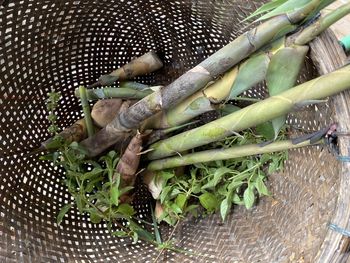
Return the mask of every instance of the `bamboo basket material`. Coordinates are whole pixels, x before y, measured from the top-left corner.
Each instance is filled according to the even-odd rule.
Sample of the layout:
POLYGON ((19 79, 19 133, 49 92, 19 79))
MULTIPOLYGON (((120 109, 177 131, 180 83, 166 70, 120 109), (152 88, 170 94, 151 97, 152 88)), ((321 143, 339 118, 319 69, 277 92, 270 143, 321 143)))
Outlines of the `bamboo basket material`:
MULTIPOLYGON (((239 22, 260 5, 262 1, 240 0, 215 1, 211 0, 148 0, 116 0, 82 1, 24 0, 18 1, 0 1, 0 228, 0 262, 152 262, 160 252, 152 246, 142 242, 132 246, 129 240, 111 237, 104 224, 93 225, 75 209, 66 216, 60 227, 55 224, 56 216, 61 206, 71 199, 61 183, 62 171, 40 161, 37 155, 27 154, 48 138, 45 104, 46 95, 52 88, 63 93, 59 114, 59 125, 65 128, 83 116, 74 92, 79 84, 86 85, 93 83, 101 76, 126 63, 133 57, 154 49, 162 58, 166 66, 157 73, 135 79, 148 84, 163 85, 167 84, 242 33, 245 25, 239 22)), ((330 222, 344 229, 350 229, 350 164, 338 161, 327 149, 319 147, 290 150, 284 173, 269 175, 269 185, 274 197, 262 199, 254 209, 248 211, 238 206, 230 215, 226 223, 222 223, 220 217, 215 215, 205 218, 186 218, 177 228, 174 235, 177 246, 195 252, 191 256, 167 251, 159 258, 159 262, 345 262, 348 257, 349 238, 329 228, 330 222)), ((324 103, 289 115, 288 123, 312 131, 338 121, 342 131, 350 131, 349 92, 345 92, 324 103)), ((341 66, 345 58, 331 31, 327 32, 312 42, 310 56, 305 65, 301 80, 307 80, 341 66)), ((140 217, 149 217, 149 195, 140 185, 135 203, 140 217)), ((350 144, 348 138, 340 138, 341 155, 349 155, 350 144)), ((265 97, 266 91, 260 85, 245 95, 255 97, 265 97)), ((172 230, 165 227, 161 229, 165 239, 172 230)))

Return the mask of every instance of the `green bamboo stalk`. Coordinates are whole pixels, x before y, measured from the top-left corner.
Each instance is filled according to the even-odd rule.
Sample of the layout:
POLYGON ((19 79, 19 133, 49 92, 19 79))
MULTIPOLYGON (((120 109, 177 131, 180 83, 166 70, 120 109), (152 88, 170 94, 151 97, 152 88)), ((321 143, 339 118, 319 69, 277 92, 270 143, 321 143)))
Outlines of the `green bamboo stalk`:
POLYGON ((313 39, 318 35, 328 28, 334 23, 345 16, 346 15, 350 13, 350 3, 347 3, 336 9, 325 16, 321 18, 316 22, 302 31, 295 41, 295 44, 300 45, 304 45, 309 42, 313 39))
POLYGON ((237 76, 238 71, 238 67, 235 67, 229 71, 221 78, 216 81, 212 84, 205 88, 193 94, 192 95, 173 107, 163 112, 154 115, 146 120, 142 125, 143 129, 164 129, 180 125, 206 112, 217 109, 219 105, 216 105, 226 99, 227 99, 230 93, 231 87, 237 76))
POLYGON ((217 76, 222 74, 272 40, 279 38, 280 36, 288 33, 296 28, 290 26, 302 20, 311 12, 316 9, 322 0, 313 0, 308 4, 293 12, 274 17, 258 26, 250 31, 238 37, 233 41, 212 55, 194 68, 187 72, 165 88, 160 92, 155 92, 143 99, 138 103, 134 105, 120 115, 119 120, 122 126, 126 128, 137 128, 140 123, 157 112, 169 108, 183 100, 187 97, 205 86, 217 76))
POLYGON ((249 156, 252 156, 260 154, 277 152, 312 145, 309 140, 303 142, 298 144, 293 144, 291 140, 285 140, 271 143, 262 147, 261 145, 255 144, 244 145, 231 147, 226 149, 216 149, 197 152, 180 156, 172 157, 164 159, 156 160, 149 163, 147 170, 153 171, 185 166, 191 164, 208 162, 212 161, 225 160, 249 156))
MULTIPOLYGON (((139 90, 128 88, 116 88, 106 87, 104 88, 92 89, 88 89, 86 90, 86 94, 87 100, 95 100, 109 98, 114 98, 133 99, 141 99, 147 96, 153 92, 153 90, 149 89, 143 90, 139 90)), ((80 97, 79 89, 75 89, 75 95, 76 97, 80 97)))
POLYGON ((144 98, 125 111, 120 113, 107 127, 98 132, 95 136, 84 141, 85 148, 86 146, 89 152, 99 153, 111 146, 112 142, 106 144, 98 150, 92 149, 93 141, 98 141, 100 136, 105 136, 108 129, 117 130, 122 133, 138 127, 146 119, 160 111, 168 109, 182 101, 187 97, 204 87, 211 81, 228 70, 247 57, 268 43, 290 32, 295 28, 293 24, 295 24, 302 20, 318 7, 322 0, 312 0, 310 3, 295 11, 274 17, 258 26, 250 31, 240 36, 195 67, 181 76, 171 84, 158 91, 156 91, 144 98))
POLYGON ((251 105, 238 111, 195 129, 182 133, 154 144, 149 147, 154 150, 148 154, 148 158, 152 160, 162 158, 173 155, 177 153, 216 141, 247 128, 255 126, 286 114, 291 111, 297 106, 306 101, 322 99, 350 88, 350 65, 331 73, 320 77, 297 86, 282 93, 251 105))
POLYGON ((89 138, 90 137, 94 135, 94 129, 92 121, 90 109, 90 105, 89 105, 86 92, 86 88, 84 86, 80 86, 79 89, 80 98, 84 115, 84 119, 85 121, 88 134, 89 138))
MULTIPOLYGON (((282 92, 291 88, 295 85, 307 53, 309 49, 308 46, 297 46, 287 47, 281 49, 275 54, 272 56, 271 61, 269 65, 267 70, 266 81, 268 89, 270 96, 274 96, 279 94, 282 92)), ((276 139, 281 128, 282 128, 286 121, 287 116, 283 115, 272 120, 272 126, 274 135, 274 139, 276 139)))
MULTIPOLYGON (((170 109, 154 115, 145 121, 142 126, 148 129, 163 129, 179 125, 188 121, 206 112, 218 109, 221 103, 232 99, 239 94, 249 89, 258 83, 264 80, 270 59, 266 52, 262 52, 249 58, 241 65, 235 67, 226 73, 212 84, 205 88, 195 93, 170 109)), ((274 50, 268 50, 272 52, 274 50)))

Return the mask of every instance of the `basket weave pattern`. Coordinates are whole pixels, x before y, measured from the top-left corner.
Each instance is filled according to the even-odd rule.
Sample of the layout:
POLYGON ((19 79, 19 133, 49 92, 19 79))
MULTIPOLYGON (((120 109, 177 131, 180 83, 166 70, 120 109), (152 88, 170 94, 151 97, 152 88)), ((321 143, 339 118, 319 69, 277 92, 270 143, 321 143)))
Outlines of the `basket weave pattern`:
MULTIPOLYGON (((116 0, 84 1, 22 0, 18 1, 0 1, 0 136, 0 262, 114 262, 151 262, 159 253, 154 247, 144 243, 131 246, 129 240, 118 239, 110 236, 104 224, 94 225, 76 210, 70 211, 60 227, 54 222, 60 207, 71 199, 61 182, 63 171, 37 159, 39 155, 26 155, 50 136, 47 131, 48 123, 45 103, 46 95, 52 88, 63 94, 59 109, 59 127, 67 127, 82 116, 78 100, 74 96, 74 89, 80 84, 92 84, 100 75, 105 74, 152 49, 160 55, 165 64, 165 68, 157 73, 135 79, 148 84, 167 84, 242 33, 245 24, 238 23, 258 6, 262 1, 228 0, 224 1, 186 0, 169 1, 161 0, 116 0)), ((277 174, 269 176, 269 185, 274 197, 261 199, 258 206, 249 211, 237 207, 224 224, 216 215, 203 219, 187 218, 176 230, 175 237, 178 245, 201 255, 189 256, 167 252, 160 258, 164 262, 256 262, 285 262, 289 261, 314 262, 327 232, 327 225, 334 211, 338 196, 340 167, 329 152, 318 147, 290 151, 290 156, 283 174, 277 174)), ((310 131, 329 124, 334 114, 328 103, 289 115, 289 123, 310 131)), ((148 196, 141 188, 136 206, 140 215, 149 215, 147 202, 141 201, 148 196)), ((318 75, 310 59, 306 64, 302 79, 309 79, 318 75)), ((265 91, 257 88, 246 94, 255 97, 263 96, 265 91)), ((169 233, 165 227, 165 236, 169 233)))

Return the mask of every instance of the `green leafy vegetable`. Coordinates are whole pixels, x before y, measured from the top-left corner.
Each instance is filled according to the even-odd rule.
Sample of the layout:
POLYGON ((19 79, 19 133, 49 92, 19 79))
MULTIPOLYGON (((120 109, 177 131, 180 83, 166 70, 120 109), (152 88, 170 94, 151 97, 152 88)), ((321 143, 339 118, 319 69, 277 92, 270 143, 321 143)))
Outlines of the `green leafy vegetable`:
POLYGON ((74 205, 70 204, 66 204, 68 205, 63 206, 60 211, 58 215, 57 216, 57 221, 56 221, 58 225, 61 224, 61 223, 63 219, 63 218, 72 207, 74 205))

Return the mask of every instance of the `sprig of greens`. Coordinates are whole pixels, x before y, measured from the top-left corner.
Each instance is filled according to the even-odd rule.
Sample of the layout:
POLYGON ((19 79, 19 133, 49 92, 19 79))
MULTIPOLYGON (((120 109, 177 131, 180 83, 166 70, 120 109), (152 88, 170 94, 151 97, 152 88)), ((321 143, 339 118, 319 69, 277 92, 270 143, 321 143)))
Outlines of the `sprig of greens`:
MULTIPOLYGON (((61 223, 65 214, 69 212, 72 207, 76 206, 81 214, 88 214, 92 223, 98 223, 105 221, 112 234, 121 237, 132 237, 135 243, 140 236, 153 240, 153 236, 141 227, 134 218, 135 212, 133 208, 130 204, 120 202, 120 197, 132 190, 131 186, 121 188, 121 178, 120 174, 115 174, 115 169, 118 163, 119 159, 118 155, 113 151, 102 157, 97 161, 86 159, 86 152, 78 143, 74 142, 69 145, 63 145, 60 152, 55 152, 40 158, 43 160, 52 160, 56 166, 60 166, 64 168, 66 177, 63 181, 69 192, 74 198, 74 203, 66 204, 60 211, 57 217, 57 224, 61 223), (121 220, 127 221, 127 227, 123 226, 122 230, 112 231, 114 224, 121 220)), ((122 225, 118 224, 119 229, 122 225)))
POLYGON ((47 117, 51 124, 50 125, 48 128, 48 130, 52 135, 56 135, 58 132, 57 120, 57 116, 55 113, 55 111, 58 105, 59 100, 61 96, 62 95, 58 92, 51 91, 53 92, 48 93, 48 98, 46 102, 46 107, 49 113, 48 117, 47 117))
MULTIPOLYGON (((174 171, 161 171, 157 176, 162 178, 163 186, 160 198, 164 211, 159 219, 173 225, 188 214, 198 215, 198 207, 205 211, 201 215, 220 212, 222 219, 225 220, 233 205, 243 205, 248 209, 252 208, 259 197, 270 195, 265 182, 268 174, 282 170, 283 166, 283 162, 287 159, 287 152, 279 152, 281 153, 264 154, 257 156, 247 157, 207 163, 202 163, 191 166, 188 173, 176 176, 174 171)), ((265 139, 262 136, 256 135, 251 131, 247 131, 241 135, 232 136, 224 141, 216 143, 214 146, 229 147, 233 144, 241 145, 254 142, 259 143, 265 139)), ((281 134, 280 138, 285 137, 281 134)))

